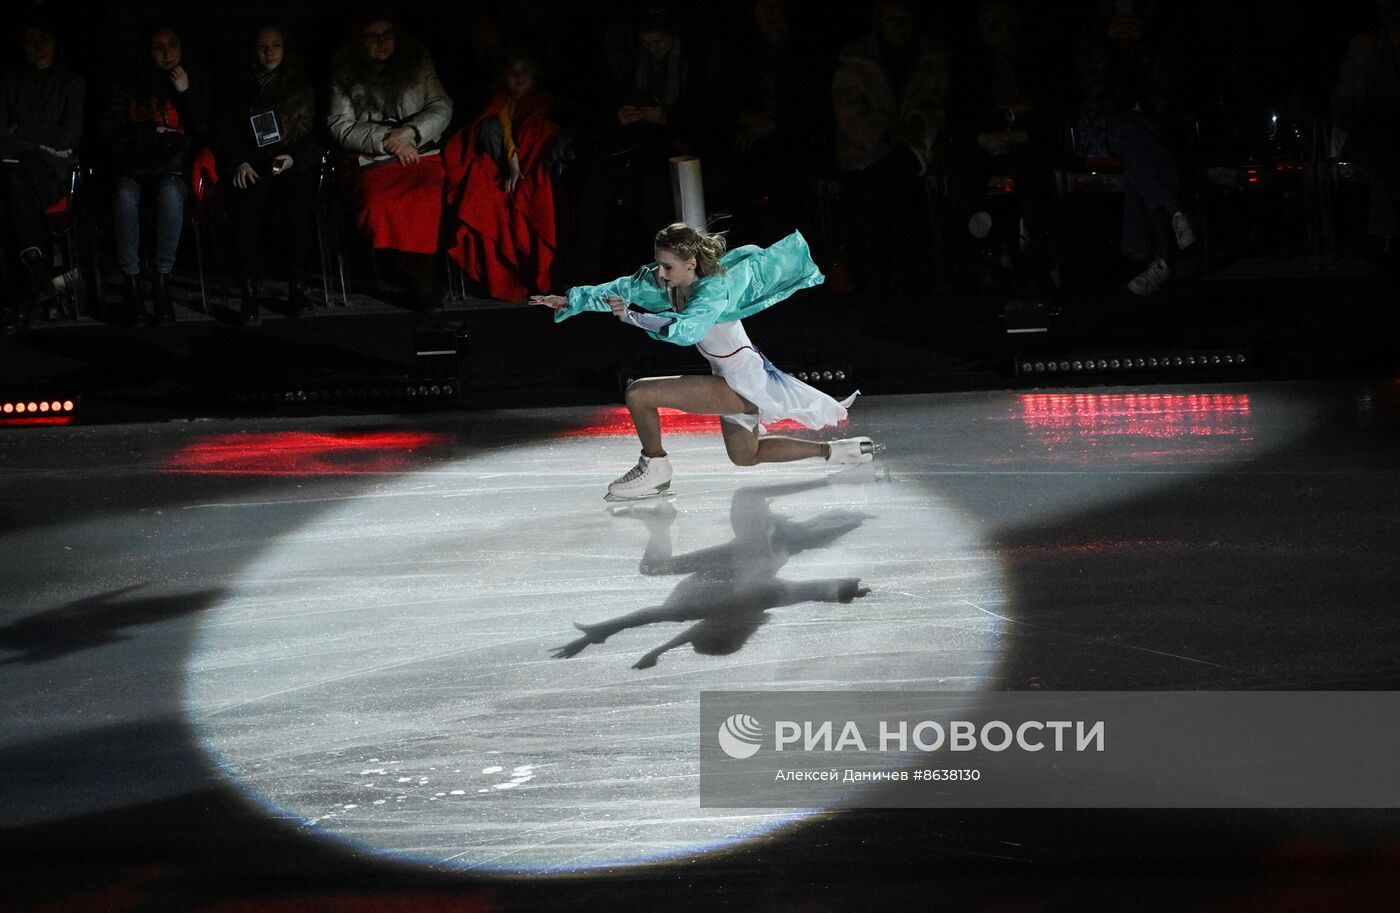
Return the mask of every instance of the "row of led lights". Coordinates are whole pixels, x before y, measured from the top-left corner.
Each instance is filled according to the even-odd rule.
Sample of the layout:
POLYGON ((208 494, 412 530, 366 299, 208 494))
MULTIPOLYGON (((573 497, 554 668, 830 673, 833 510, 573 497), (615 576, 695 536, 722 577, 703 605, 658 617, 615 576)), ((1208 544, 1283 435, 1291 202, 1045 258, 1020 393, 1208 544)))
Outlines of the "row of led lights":
POLYGON ((1246 364, 1246 355, 1242 354, 1110 358, 1104 359, 1083 359, 1052 361, 1022 361, 1020 367, 1022 373, 1048 373, 1105 370, 1142 369, 1182 367, 1237 366, 1246 364))
POLYGON ((810 381, 814 382, 821 381, 843 381, 847 379, 847 374, 845 370, 835 369, 836 370, 802 371, 796 372, 793 376, 797 379, 806 382, 810 381))
POLYGON ((454 384, 445 384, 417 385, 386 387, 338 388, 323 390, 291 390, 271 393, 249 394, 239 394, 234 397, 236 403, 292 403, 370 399, 397 397, 419 398, 454 395, 456 391, 454 384))
POLYGON ((0 412, 6 415, 18 414, 69 413, 75 411, 76 405, 73 400, 45 400, 43 401, 32 401, 4 402, 0 407, 0 412))

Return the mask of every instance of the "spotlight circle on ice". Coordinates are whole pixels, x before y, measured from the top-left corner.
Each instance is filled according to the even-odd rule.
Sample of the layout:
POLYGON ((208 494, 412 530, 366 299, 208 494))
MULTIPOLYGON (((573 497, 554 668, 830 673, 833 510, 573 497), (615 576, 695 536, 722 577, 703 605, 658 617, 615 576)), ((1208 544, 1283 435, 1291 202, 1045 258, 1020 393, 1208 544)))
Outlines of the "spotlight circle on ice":
POLYGON ((719 729, 718 740, 723 751, 732 758, 742 760, 751 757, 759 751, 762 746, 762 727, 755 718, 746 714, 735 714, 726 719, 719 729))
POLYGON ((230 579, 221 600, 204 613, 187 668, 187 706, 192 728, 217 767, 248 799, 307 835, 427 867, 534 875, 631 866, 699 856, 798 825, 819 810, 698 808, 696 791, 703 747, 757 751, 768 737, 753 716, 699 729, 701 692, 822 689, 842 692, 956 690, 975 698, 999 664, 1008 584, 979 527, 920 480, 897 479, 877 461, 837 472, 815 462, 766 465, 761 473, 737 473, 711 434, 670 436, 679 496, 663 502, 602 507, 598 497, 616 468, 636 461, 636 440, 603 424, 586 434, 562 433, 530 444, 476 450, 417 472, 383 475, 325 501, 230 579), (928 644, 954 642, 931 667, 928 644))

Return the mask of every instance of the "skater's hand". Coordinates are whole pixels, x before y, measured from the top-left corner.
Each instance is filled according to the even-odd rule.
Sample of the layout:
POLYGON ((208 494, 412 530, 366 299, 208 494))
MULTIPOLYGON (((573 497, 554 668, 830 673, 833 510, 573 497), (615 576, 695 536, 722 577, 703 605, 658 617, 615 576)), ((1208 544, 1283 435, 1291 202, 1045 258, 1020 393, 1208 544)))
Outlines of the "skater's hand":
POLYGON ((233 182, 238 189, 244 189, 258 182, 259 178, 258 174, 250 163, 244 162, 239 165, 234 173, 233 182))
POLYGON ((563 309, 567 306, 567 299, 561 296, 553 295, 535 295, 529 297, 529 304, 534 305, 539 305, 548 307, 555 311, 559 311, 563 309))
POLYGON ((621 320, 625 320, 628 310, 628 302, 623 298, 619 296, 609 296, 603 299, 605 303, 609 306, 614 316, 621 320))

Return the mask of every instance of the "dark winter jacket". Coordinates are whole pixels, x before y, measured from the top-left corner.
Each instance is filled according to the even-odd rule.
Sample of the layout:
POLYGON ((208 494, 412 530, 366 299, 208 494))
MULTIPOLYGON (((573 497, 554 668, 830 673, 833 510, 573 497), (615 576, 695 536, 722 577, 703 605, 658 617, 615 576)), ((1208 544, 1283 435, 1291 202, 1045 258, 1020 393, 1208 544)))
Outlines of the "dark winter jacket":
POLYGON ((230 86, 216 113, 211 145, 221 170, 231 172, 245 161, 260 171, 278 155, 288 154, 297 165, 320 154, 315 134, 319 128, 314 89, 295 60, 288 60, 269 73, 258 70, 248 72, 230 86), (280 139, 260 146, 251 119, 267 112, 274 114, 280 139))
POLYGON ((110 154, 112 167, 117 173, 133 176, 187 173, 194 154, 209 137, 209 98, 207 84, 200 73, 188 69, 190 84, 185 92, 176 92, 167 73, 146 62, 127 81, 115 87, 98 124, 98 134, 110 154))
POLYGON ((43 72, 25 68, 6 76, 0 84, 0 148, 6 157, 33 157, 44 162, 65 187, 76 156, 60 157, 44 151, 41 146, 56 150, 76 150, 83 130, 85 84, 83 79, 56 62, 43 72))

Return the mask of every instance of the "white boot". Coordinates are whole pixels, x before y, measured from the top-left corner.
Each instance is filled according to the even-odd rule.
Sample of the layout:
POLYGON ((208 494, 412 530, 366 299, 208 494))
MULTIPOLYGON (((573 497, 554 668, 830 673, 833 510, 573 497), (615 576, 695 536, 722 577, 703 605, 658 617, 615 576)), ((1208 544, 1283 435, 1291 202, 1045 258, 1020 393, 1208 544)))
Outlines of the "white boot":
POLYGON ((875 442, 867 437, 862 437, 832 441, 828 443, 829 451, 828 462, 835 464, 849 464, 870 462, 875 454, 882 452, 886 448, 883 444, 875 442))
POLYGON ((668 457, 648 457, 642 454, 637 465, 609 485, 605 500, 613 501, 636 500, 657 497, 667 493, 672 479, 672 469, 668 457))
POLYGON ((1185 249, 1195 243, 1196 237, 1192 224, 1184 212, 1178 211, 1172 215, 1171 224, 1178 248, 1185 249))

